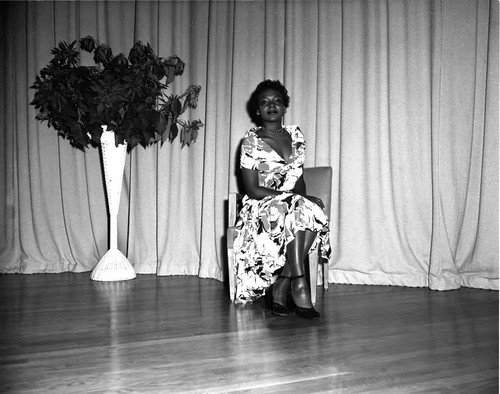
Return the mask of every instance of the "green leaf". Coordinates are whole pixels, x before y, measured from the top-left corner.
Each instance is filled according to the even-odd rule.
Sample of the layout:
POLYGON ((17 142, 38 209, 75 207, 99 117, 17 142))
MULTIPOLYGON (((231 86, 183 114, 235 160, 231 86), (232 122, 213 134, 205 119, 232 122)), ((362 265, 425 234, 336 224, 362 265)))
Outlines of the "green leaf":
POLYGON ((166 116, 166 125, 165 130, 161 133, 162 135, 161 142, 162 144, 167 141, 170 137, 170 131, 172 123, 172 119, 169 117, 168 119, 166 116), (167 131, 168 129, 168 133, 167 131))
POLYGON ((169 85, 174 81, 175 77, 175 70, 173 67, 169 66, 165 66, 164 69, 165 74, 167 78, 165 84, 168 85, 169 85))
POLYGON ((161 113, 160 112, 157 120, 155 130, 160 134, 164 134, 162 133, 166 130, 167 124, 167 122, 165 117, 164 114, 161 113))
POLYGON ((177 98, 175 98, 172 102, 170 106, 171 111, 175 118, 176 118, 181 114, 182 106, 182 105, 179 99, 177 98))
POLYGON ((173 123, 170 128, 169 139, 170 143, 171 142, 177 137, 178 133, 178 127, 176 123, 173 123))

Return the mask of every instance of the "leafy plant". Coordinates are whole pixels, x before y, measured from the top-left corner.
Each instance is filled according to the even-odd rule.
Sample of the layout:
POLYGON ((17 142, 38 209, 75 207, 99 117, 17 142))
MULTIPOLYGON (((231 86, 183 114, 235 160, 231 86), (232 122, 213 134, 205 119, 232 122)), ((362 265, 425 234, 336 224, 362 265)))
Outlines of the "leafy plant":
POLYGON ((115 133, 115 141, 117 145, 126 141, 129 151, 138 144, 146 147, 157 142, 173 141, 178 135, 183 148, 194 143, 203 124, 200 120, 188 121, 179 118, 188 108, 195 109, 201 89, 200 85, 190 85, 182 95, 166 94, 166 90, 176 77, 182 75, 186 64, 176 55, 164 59, 156 55, 150 45, 139 41, 134 44, 127 57, 123 54, 113 55, 111 48, 90 36, 69 43, 62 41, 51 51, 53 58, 39 73, 32 87, 36 92, 31 103, 38 111, 36 119, 57 130, 59 135, 68 140, 74 146, 83 150, 90 145, 99 145, 103 125, 115 133), (78 43, 81 50, 93 54, 94 66, 80 66, 80 53, 78 43))

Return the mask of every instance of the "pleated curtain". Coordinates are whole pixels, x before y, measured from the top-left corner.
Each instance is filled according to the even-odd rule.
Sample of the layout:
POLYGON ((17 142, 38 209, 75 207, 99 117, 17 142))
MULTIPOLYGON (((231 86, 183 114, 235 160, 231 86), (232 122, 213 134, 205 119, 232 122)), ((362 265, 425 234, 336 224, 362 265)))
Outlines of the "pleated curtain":
POLYGON ((118 248, 128 256, 138 274, 189 275, 225 280, 226 272, 225 248, 226 206, 229 191, 242 191, 238 175, 238 148, 245 131, 252 126, 245 107, 251 92, 262 79, 280 79, 292 96, 285 123, 300 125, 307 142, 306 166, 332 166, 333 174, 331 221, 332 256, 328 280, 332 283, 414 286, 443 290, 467 287, 498 289, 498 35, 498 1, 492 0, 371 0, 201 1, 29 1, 1 2, 0 97, 1 166, 0 171, 0 273, 28 273, 89 272, 108 249, 108 218, 99 149, 75 150, 53 130, 35 120, 36 113, 31 104, 35 76, 50 59, 50 50, 61 40, 69 42, 89 34, 126 55, 135 41, 149 42, 161 57, 176 54, 187 63, 184 74, 171 85, 171 93, 179 93, 191 83, 203 86, 198 108, 187 114, 187 118, 201 119, 205 125, 194 145, 182 148, 178 141, 130 151, 127 157, 118 223, 118 248))

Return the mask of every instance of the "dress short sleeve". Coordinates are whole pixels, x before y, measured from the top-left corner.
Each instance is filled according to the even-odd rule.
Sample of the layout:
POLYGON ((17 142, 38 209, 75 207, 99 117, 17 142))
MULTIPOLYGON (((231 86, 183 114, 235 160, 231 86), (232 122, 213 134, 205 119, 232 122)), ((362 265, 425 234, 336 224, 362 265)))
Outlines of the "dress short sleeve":
POLYGON ((256 149, 256 144, 255 137, 251 135, 247 135, 244 139, 241 146, 240 164, 240 168, 257 169, 258 163, 255 157, 254 153, 256 149))

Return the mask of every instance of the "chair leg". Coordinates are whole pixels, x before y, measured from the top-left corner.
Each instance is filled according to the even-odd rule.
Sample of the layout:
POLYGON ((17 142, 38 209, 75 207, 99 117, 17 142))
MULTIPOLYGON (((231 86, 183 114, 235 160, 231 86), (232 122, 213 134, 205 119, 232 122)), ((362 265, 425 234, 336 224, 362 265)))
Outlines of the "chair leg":
POLYGON ((233 302, 235 301, 235 281, 236 283, 235 274, 235 262, 233 245, 234 235, 234 228, 229 228, 227 232, 227 259, 228 265, 227 269, 228 271, 229 293, 230 301, 233 302))
POLYGON ((235 285, 234 264, 234 258, 233 251, 232 249, 228 249, 228 271, 229 289, 229 293, 230 301, 234 303, 235 295, 235 285))
POLYGON ((327 292, 328 292, 329 288, 329 261, 325 261, 324 263, 323 261, 323 283, 324 291, 327 292))
POLYGON ((309 269, 310 283, 311 297, 311 301, 314 306, 316 305, 317 293, 318 259, 318 253, 315 251, 310 253, 309 258, 309 269))

